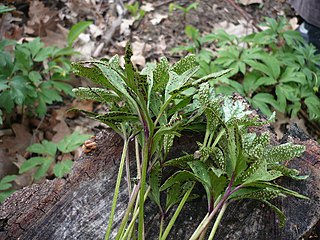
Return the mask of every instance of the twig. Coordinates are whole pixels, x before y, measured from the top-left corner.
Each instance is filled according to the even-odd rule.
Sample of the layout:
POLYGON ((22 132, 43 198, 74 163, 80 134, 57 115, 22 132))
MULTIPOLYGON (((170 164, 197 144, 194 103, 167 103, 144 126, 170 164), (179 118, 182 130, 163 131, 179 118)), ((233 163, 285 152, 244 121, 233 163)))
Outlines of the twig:
POLYGON ((157 8, 170 3, 175 1, 173 0, 169 0, 162 2, 158 4, 155 4, 154 7, 157 8))
MULTIPOLYGON (((251 17, 237 4, 232 0, 224 0, 227 2, 235 8, 248 22, 251 20, 251 17)), ((251 24, 259 31, 263 31, 262 30, 253 20, 251 24)))

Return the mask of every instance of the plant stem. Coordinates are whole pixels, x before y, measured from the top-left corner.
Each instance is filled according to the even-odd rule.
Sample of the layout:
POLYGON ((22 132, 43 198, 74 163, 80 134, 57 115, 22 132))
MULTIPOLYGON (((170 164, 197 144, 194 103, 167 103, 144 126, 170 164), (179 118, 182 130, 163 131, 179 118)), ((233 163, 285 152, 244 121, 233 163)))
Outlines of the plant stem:
POLYGON ((115 239, 117 240, 120 239, 125 226, 126 226, 131 210, 132 209, 136 199, 139 192, 140 186, 140 181, 135 187, 130 198, 126 211, 119 228, 115 239))
POLYGON ((161 238, 161 240, 165 240, 166 239, 174 224, 182 209, 190 194, 195 184, 194 182, 192 185, 187 191, 183 197, 181 201, 178 206, 178 207, 165 230, 161 238))
POLYGON ((217 144, 225 132, 225 131, 224 127, 218 134, 217 137, 216 137, 214 142, 211 147, 214 148, 217 144))
POLYGON ((207 124, 206 129, 205 135, 203 143, 203 145, 201 146, 206 147, 207 143, 210 133, 209 124, 207 124))
MULTIPOLYGON (((139 213, 139 208, 137 208, 133 214, 133 216, 124 234, 118 239, 124 239, 131 234, 133 228, 139 213)), ((144 199, 145 201, 149 193, 151 188, 149 187, 151 186, 149 186, 144 196, 144 199)))
POLYGON ((116 206, 118 196, 119 192, 122 175, 123 170, 126 156, 127 155, 128 143, 127 139, 124 139, 124 145, 121 158, 120 165, 117 177, 117 181, 116 183, 115 190, 113 198, 112 204, 109 221, 107 229, 105 236, 105 240, 108 240, 110 236, 112 228, 113 222, 116 206))
POLYGON ((162 211, 161 214, 160 226, 159 235, 159 240, 161 240, 163 230, 164 220, 164 214, 162 211))
POLYGON ((129 153, 128 155, 129 151, 129 147, 128 145, 128 150, 126 156, 126 179, 128 187, 128 196, 131 196, 131 190, 132 192, 131 185, 130 169, 130 164, 129 153))
POLYGON ((139 145, 137 137, 135 137, 135 149, 136 157, 137 173, 137 178, 140 179, 141 179, 141 167, 140 156, 139 145))
POLYGON ((141 183, 139 201, 139 211, 138 230, 138 238, 139 240, 143 240, 144 238, 143 234, 144 232, 143 228, 144 224, 144 196, 146 185, 146 179, 147 169, 149 157, 149 145, 150 147, 149 138, 145 136, 145 140, 143 148, 142 170, 141 175, 141 183))
POLYGON ((208 240, 213 240, 213 239, 218 227, 221 220, 228 205, 228 204, 229 203, 225 202, 222 207, 217 217, 211 232, 209 236, 208 240))
POLYGON ((215 215, 219 210, 225 203, 232 192, 231 189, 234 182, 235 174, 236 173, 233 173, 228 186, 222 198, 210 214, 204 222, 203 222, 201 227, 197 229, 197 230, 192 236, 190 239, 191 240, 195 240, 199 238, 200 235, 201 237, 203 230, 204 232, 206 228, 207 229, 208 224, 209 224, 215 215))

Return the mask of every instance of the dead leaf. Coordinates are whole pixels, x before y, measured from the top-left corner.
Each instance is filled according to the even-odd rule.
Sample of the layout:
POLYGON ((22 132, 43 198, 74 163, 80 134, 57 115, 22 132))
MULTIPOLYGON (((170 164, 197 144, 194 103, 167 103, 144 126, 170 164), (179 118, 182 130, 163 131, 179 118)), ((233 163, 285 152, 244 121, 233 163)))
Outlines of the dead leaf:
POLYGON ((154 10, 155 9, 152 3, 144 2, 142 6, 141 5, 140 9, 146 12, 150 12, 154 10))
MULTIPOLYGON (((18 186, 23 187, 30 185, 33 183, 33 176, 36 170, 37 169, 33 169, 21 174, 20 173, 14 181, 18 186)), ((25 163, 26 159, 26 158, 19 154, 16 154, 16 155, 15 159, 13 163, 15 164, 17 168, 20 168, 24 161, 25 163)))
POLYGON ((132 18, 130 19, 123 19, 121 20, 120 29, 120 34, 123 34, 125 36, 129 36, 131 31, 130 28, 133 24, 135 20, 132 18))
POLYGON ((295 18, 291 18, 289 21, 289 25, 291 26, 291 30, 294 30, 298 28, 299 26, 297 17, 293 17, 295 18))
POLYGON ((238 0, 239 3, 246 6, 248 5, 255 4, 262 4, 263 2, 263 0, 238 0))
POLYGON ((10 156, 3 148, 0 148, 0 178, 1 180, 4 176, 12 174, 16 174, 17 172, 17 167, 15 167, 14 162, 14 157, 10 156))
POLYGON ((240 19, 238 20, 239 24, 237 25, 236 25, 230 22, 224 21, 214 24, 214 30, 221 29, 222 29, 229 34, 232 34, 238 36, 242 36, 247 35, 253 32, 252 28, 247 27, 249 26, 253 26, 245 20, 244 19, 240 19))
POLYGON ((35 0, 30 2, 29 13, 29 19, 25 28, 25 32, 29 34, 35 35, 40 37, 44 37, 48 35, 48 31, 56 31, 57 27, 57 24, 59 20, 58 16, 58 12, 51 9, 47 7, 45 7, 44 3, 39 1, 40 0, 35 0))
MULTIPOLYGON (((72 108, 79 109, 91 112, 93 111, 93 101, 89 100, 74 99, 70 107, 70 109, 72 108)), ((65 116, 72 119, 79 116, 80 112, 78 111, 66 111, 65 116)))
POLYGON ((158 13, 157 11, 156 13, 154 13, 151 20, 150 21, 153 25, 157 25, 161 23, 161 21, 167 18, 169 16, 167 15, 158 13))
POLYGON ((60 108, 62 109, 55 110, 53 111, 52 116, 53 117, 60 122, 52 128, 56 132, 52 138, 52 140, 51 141, 56 143, 63 139, 66 136, 71 134, 71 131, 68 125, 66 124, 65 119, 65 115, 66 109, 64 108, 60 108))
POLYGON ((3 142, 0 146, 2 149, 6 149, 7 150, 9 155, 13 156, 17 153, 24 154, 26 148, 30 145, 32 136, 31 134, 25 126, 21 124, 14 123, 11 127, 13 132, 14 132, 14 136, 4 136, 3 138, 3 142))
POLYGON ((131 61, 132 61, 134 65, 138 65, 144 67, 146 61, 144 56, 143 55, 145 44, 144 42, 137 41, 132 43, 133 56, 131 57, 131 61))

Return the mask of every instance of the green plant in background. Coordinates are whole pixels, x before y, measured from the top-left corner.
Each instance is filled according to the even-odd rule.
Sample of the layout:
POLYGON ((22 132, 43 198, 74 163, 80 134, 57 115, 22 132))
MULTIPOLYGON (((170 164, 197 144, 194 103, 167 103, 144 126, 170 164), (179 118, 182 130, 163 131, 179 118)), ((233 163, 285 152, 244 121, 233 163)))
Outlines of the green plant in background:
MULTIPOLYGON (((130 239, 135 237, 137 227, 138 239, 143 239, 144 231, 144 203, 148 195, 159 207, 161 219, 159 239, 163 240, 167 238, 174 223, 187 200, 196 197, 191 193, 196 181, 201 182, 207 192, 208 206, 208 213, 203 222, 195 232, 193 238, 203 237, 214 215, 220 211, 218 219, 220 219, 227 205, 236 199, 247 198, 259 199, 275 209, 283 224, 283 214, 268 201, 277 196, 291 195, 302 198, 306 198, 295 192, 276 185, 272 181, 283 175, 299 179, 298 171, 286 168, 282 163, 302 154, 304 147, 290 143, 278 146, 270 146, 268 134, 256 135, 248 132, 248 126, 259 126, 267 123, 252 117, 252 113, 240 101, 227 97, 216 95, 208 81, 218 81, 231 71, 225 70, 207 75, 200 78, 195 77, 199 69, 195 56, 187 56, 171 67, 166 58, 162 58, 158 64, 149 63, 140 73, 131 63, 132 49, 127 44, 124 69, 120 66, 119 57, 115 56, 108 60, 94 60, 75 63, 73 67, 76 74, 85 77, 102 86, 101 88, 87 88, 81 87, 73 90, 79 98, 94 100, 106 104, 109 110, 105 115, 80 110, 92 118, 106 123, 123 138, 124 143, 105 240, 110 238, 122 175, 125 167, 129 194, 128 207, 117 230, 115 239, 130 239), (199 151, 168 161, 167 156, 172 146, 175 137, 179 137, 187 130, 201 130, 205 130, 204 142, 199 143, 199 151), (137 176, 138 182, 132 182, 129 166, 128 145, 131 140, 135 141, 137 176), (181 170, 176 172, 163 183, 162 175, 164 167, 178 166, 181 170), (168 213, 176 203, 178 205, 171 219, 167 222, 168 213)), ((218 220, 211 235, 213 236, 219 222, 218 220)))
MULTIPOLYGON (((196 53, 198 62, 201 67, 199 74, 200 77, 214 71, 231 68, 232 70, 226 77, 210 83, 216 87, 217 93, 231 94, 237 92, 246 97, 249 102, 255 107, 260 109, 265 114, 270 116, 273 110, 275 110, 293 116, 297 116, 298 112, 307 109, 309 116, 311 120, 319 120, 320 116, 319 81, 320 71, 318 67, 320 63, 320 57, 313 46, 306 44, 297 31, 286 30, 288 25, 285 19, 281 19, 277 21, 273 19, 267 19, 265 24, 266 30, 241 37, 229 34, 222 30, 203 36, 199 34, 191 34, 186 31, 187 35, 192 39, 192 43, 187 46, 175 48, 174 51, 186 51, 196 53), (216 52, 214 53, 209 49, 210 45, 214 45, 216 52)), ((191 32, 197 32, 194 28, 191 32)))
POLYGON ((0 180, 0 202, 2 202, 10 195, 15 191, 12 188, 12 183, 16 178, 18 176, 14 175, 8 175, 4 177, 0 180))
POLYGON ((143 18, 144 17, 146 12, 144 10, 140 8, 140 6, 139 2, 135 2, 134 4, 125 4, 125 7, 128 11, 135 19, 135 20, 139 20, 143 18))
POLYGON ((73 152, 75 150, 85 142, 91 136, 86 134, 81 134, 77 132, 73 132, 70 136, 63 137, 65 138, 57 143, 52 142, 44 140, 40 143, 33 144, 27 148, 27 152, 28 151, 39 156, 32 157, 28 159, 21 165, 19 170, 19 174, 22 174, 32 169, 37 169, 33 175, 34 179, 38 180, 46 175, 50 167, 53 166, 53 172, 56 177, 62 178, 65 174, 69 173, 72 167, 73 163, 72 159, 57 161, 57 157, 60 152, 62 155, 73 152))
MULTIPOLYGON (((66 154, 71 153, 82 145, 85 141, 91 137, 91 135, 83 134, 77 133, 79 132, 75 132, 56 143, 45 140, 40 143, 33 144, 26 149, 31 153, 38 155, 28 159, 21 164, 19 171, 19 175, 31 170, 34 170, 33 177, 36 181, 45 176, 51 171, 52 171, 55 177, 61 178, 70 172, 73 165, 72 159, 64 159, 60 161, 56 158, 59 156, 62 157, 66 154)), ((12 184, 10 183, 16 179, 17 175, 8 175, 0 180, 0 202, 4 201, 5 199, 15 191, 12 187, 12 184)))
POLYGON ((4 39, 0 43, 0 126, 4 118, 9 125, 11 115, 17 107, 22 108, 22 113, 26 109, 27 113, 42 117, 47 111, 47 105, 57 101, 62 101, 62 92, 69 95, 73 95, 71 85, 67 82, 70 78, 69 74, 71 69, 70 56, 77 54, 72 48, 73 43, 81 32, 85 30, 91 22, 80 22, 71 28, 68 37, 68 47, 64 48, 52 47, 44 47, 44 43, 41 42, 40 38, 36 38, 30 42, 18 44, 16 41, 4 39), (12 53, 6 50, 8 46, 13 46, 14 50, 12 53))
POLYGON ((15 10, 15 8, 11 7, 3 6, 5 5, 0 5, 0 14, 2 14, 15 10))
POLYGON ((169 12, 172 13, 174 11, 179 10, 183 12, 183 17, 185 24, 187 20, 187 16, 192 9, 197 9, 199 5, 199 4, 195 2, 196 3, 192 3, 186 7, 184 7, 178 4, 172 3, 169 5, 169 12))

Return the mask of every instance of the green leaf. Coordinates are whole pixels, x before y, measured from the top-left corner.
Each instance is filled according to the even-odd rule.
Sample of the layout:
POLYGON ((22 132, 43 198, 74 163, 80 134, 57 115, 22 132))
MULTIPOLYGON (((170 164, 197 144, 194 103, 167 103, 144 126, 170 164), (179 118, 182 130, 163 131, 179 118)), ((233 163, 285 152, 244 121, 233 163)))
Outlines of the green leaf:
POLYGON ((177 167, 183 169, 185 169, 189 167, 188 162, 195 160, 193 154, 190 154, 176 158, 170 160, 165 162, 164 165, 165 166, 170 166, 177 167))
POLYGON ((93 100, 99 102, 105 103, 107 104, 113 102, 120 102, 121 100, 118 95, 117 95, 112 91, 107 90, 102 88, 79 87, 72 90, 78 98, 84 99, 87 100, 93 100))
POLYGON ((4 177, 0 180, 0 191, 6 190, 12 187, 12 184, 10 182, 14 181, 16 179, 17 175, 8 175, 4 177))
POLYGON ((166 86, 169 79, 169 63, 167 59, 167 58, 162 57, 159 62, 156 66, 153 72, 153 87, 154 91, 157 91, 162 92, 165 90, 165 86, 166 86))
POLYGON ((26 43, 24 43, 23 46, 28 48, 31 53, 32 60, 34 57, 35 59, 35 57, 40 50, 41 49, 43 48, 44 44, 44 42, 43 44, 38 36, 37 39, 36 37, 33 41, 26 43))
POLYGON ((92 21, 82 21, 72 26, 68 34, 67 40, 68 46, 69 47, 71 47, 80 34, 85 31, 85 30, 88 26, 92 24, 92 21))
POLYGON ((0 5, 0 14, 1 14, 15 10, 15 8, 11 7, 3 6, 5 5, 0 5))
MULTIPOLYGON (((20 167, 19 172, 19 174, 21 174, 28 171, 29 170, 38 166, 40 166, 40 168, 44 165, 46 169, 47 169, 48 169, 50 165, 53 161, 53 158, 51 157, 33 157, 29 159, 28 159, 25 161, 23 163, 20 167)), ((41 171, 40 177, 44 176, 43 172, 41 171)), ((44 171, 46 172, 48 170, 44 171)), ((39 175, 40 174, 36 175, 39 176, 39 175)), ((38 179, 37 177, 36 179, 38 179)))
POLYGON ((35 84, 39 83, 42 79, 42 78, 41 74, 37 71, 33 71, 29 72, 28 76, 31 81, 35 84))
POLYGON ((186 35, 194 41, 200 36, 199 31, 198 29, 190 25, 186 25, 185 30, 186 35))
POLYGON ((41 178, 45 176, 51 165, 54 159, 46 158, 45 158, 42 163, 42 164, 36 171, 34 175, 35 180, 39 180, 41 178))
POLYGON ((269 106, 267 105, 270 104, 277 105, 277 104, 274 98, 271 94, 265 93, 259 93, 255 95, 254 96, 251 100, 253 107, 258 108, 262 111, 265 115, 270 116, 272 115, 272 111, 271 111, 269 106))
POLYGON ((69 173, 70 173, 71 170, 73 165, 73 161, 71 160, 64 160, 62 161, 57 163, 54 167, 53 171, 56 177, 61 178, 65 175, 69 173))
POLYGON ((167 179, 160 188, 160 191, 163 191, 169 188, 175 184, 177 183, 181 183, 191 181, 195 179, 197 179, 195 175, 193 173, 183 170, 176 172, 167 179))
POLYGON ((194 55, 188 55, 187 57, 183 58, 180 60, 175 64, 173 66, 171 69, 171 70, 179 75, 183 74, 185 72, 190 69, 195 67, 199 65, 198 64, 194 55))
POLYGON ((33 60, 36 62, 42 62, 50 57, 51 57, 52 54, 54 50, 54 47, 43 47, 45 48, 41 48, 37 53, 33 60))
POLYGON ((211 183, 211 179, 208 172, 208 167, 201 161, 190 161, 192 162, 188 162, 188 164, 192 170, 195 176, 199 178, 197 179, 200 179, 202 184, 203 184, 205 188, 211 189, 212 187, 211 183))
POLYGON ((14 192, 16 191, 14 190, 7 190, 5 191, 1 191, 0 194, 0 202, 2 202, 7 198, 14 192))
POLYGON ((6 112, 11 113, 13 109, 15 104, 14 104, 13 100, 9 91, 4 91, 6 92, 1 92, 0 95, 0 106, 4 108, 6 112))
POLYGON ((30 69, 31 71, 33 64, 33 62, 31 58, 31 53, 29 49, 20 44, 21 45, 16 45, 15 52, 14 50, 15 58, 15 64, 17 68, 21 70, 25 73, 29 72, 30 69))
POLYGON ((26 86, 27 81, 25 77, 20 75, 17 75, 13 77, 10 84, 11 86, 11 97, 16 101, 14 102, 18 105, 22 105, 24 102, 26 97, 26 93, 27 89, 26 86))
POLYGON ((301 156, 302 154, 305 150, 305 146, 301 145, 296 145, 292 143, 287 143, 276 146, 267 148, 266 148, 263 155, 263 159, 265 159, 269 164, 282 162, 291 160, 292 159, 301 156))
POLYGON ((161 208, 160 199, 160 188, 162 177, 162 170, 159 163, 156 163, 151 169, 149 181, 151 189, 150 194, 153 201, 161 208))
POLYGON ((71 85, 68 83, 63 82, 59 81, 51 81, 52 84, 54 88, 60 91, 62 91, 67 94, 71 96, 74 96, 74 94, 72 90, 72 85, 71 85))
POLYGON ((277 215, 279 219, 279 225, 280 227, 284 227, 286 219, 285 215, 284 214, 279 208, 267 201, 261 201, 270 207, 277 215))
POLYGON ((40 143, 33 144, 26 149, 26 150, 30 152, 35 153, 52 156, 55 156, 57 149, 57 144, 46 140, 43 140, 40 145, 40 143))
POLYGON ((311 96, 306 98, 304 102, 308 108, 309 115, 311 119, 320 119, 320 99, 314 95, 311 96))
POLYGON ((167 211, 174 205, 180 201, 183 194, 182 187, 180 182, 176 182, 167 189, 166 204, 166 211, 167 211))
POLYGON ((57 146, 60 151, 64 153, 68 153, 73 151, 77 149, 79 147, 87 140, 91 137, 91 135, 85 134, 80 134, 80 133, 75 131, 69 136, 64 137, 64 139, 59 142, 57 146))

